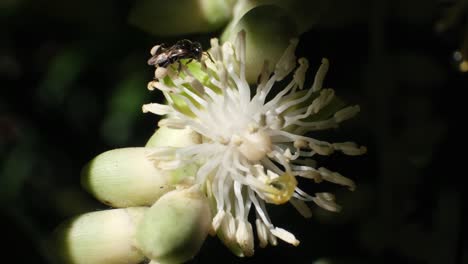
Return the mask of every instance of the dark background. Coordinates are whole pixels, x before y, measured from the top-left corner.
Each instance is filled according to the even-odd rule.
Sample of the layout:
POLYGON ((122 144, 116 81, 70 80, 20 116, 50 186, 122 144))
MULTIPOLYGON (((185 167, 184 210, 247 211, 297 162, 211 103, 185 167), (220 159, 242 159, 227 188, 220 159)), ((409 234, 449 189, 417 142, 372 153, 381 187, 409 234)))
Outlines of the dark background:
MULTIPOLYGON (((317 188, 336 189, 338 202, 345 208, 341 214, 328 213, 315 207, 313 219, 303 219, 291 206, 271 207, 270 212, 275 224, 293 232, 302 241, 297 249, 282 242, 276 247, 257 249, 254 258, 237 259, 216 238, 209 238, 193 263, 307 263, 311 264, 384 263, 468 263, 468 249, 463 184, 464 137, 455 135, 466 119, 463 95, 468 86, 467 73, 460 70, 454 54, 457 50, 468 56, 468 36, 467 1, 404 0, 348 1, 334 0, 320 15, 315 26, 300 37, 298 55, 307 57, 311 65, 310 78, 319 65, 321 57, 328 57, 332 64, 324 86, 333 88, 347 102, 361 105, 361 114, 337 130, 316 135, 321 139, 353 140, 367 146, 369 152, 363 157, 348 157, 336 154, 319 162, 355 180, 358 186, 355 192, 325 185, 317 188)), ((7 248, 4 257, 12 257, 7 263, 50 263, 51 256, 46 254, 42 242, 58 224, 73 215, 106 208, 81 189, 79 179, 81 167, 96 155, 110 149, 143 145, 156 128, 157 116, 141 114, 141 104, 161 100, 155 92, 149 94, 145 85, 152 78, 153 70, 145 64, 153 44, 187 38, 199 41, 206 47, 211 37, 219 36, 220 32, 167 38, 151 35, 128 23, 128 16, 134 5, 134 1, 118 1, 0 0, 0 158, 0 217, 3 229, 1 233, 7 248)), ((315 191, 312 183, 301 182, 306 190, 315 191)))

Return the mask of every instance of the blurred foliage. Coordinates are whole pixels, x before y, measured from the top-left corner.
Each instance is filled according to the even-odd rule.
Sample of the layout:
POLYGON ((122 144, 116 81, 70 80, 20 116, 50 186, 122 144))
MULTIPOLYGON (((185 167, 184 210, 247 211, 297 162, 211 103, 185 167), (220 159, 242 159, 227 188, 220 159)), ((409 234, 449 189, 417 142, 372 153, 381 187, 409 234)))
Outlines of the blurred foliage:
MULTIPOLYGON (((330 134, 318 133, 321 138, 352 138, 368 147, 368 155, 350 159, 335 155, 319 162, 325 166, 329 164, 358 182, 357 192, 338 191, 337 199, 344 207, 342 214, 332 214, 316 208, 312 220, 302 219, 292 207, 272 208, 272 216, 277 224, 298 235, 302 245, 296 248, 284 244, 256 251, 254 258, 237 259, 215 238, 210 237, 193 263, 244 263, 313 263, 317 264, 368 263, 468 263, 465 193, 462 186, 462 156, 453 151, 464 139, 454 135, 464 118, 457 117, 463 112, 462 91, 468 86, 467 75, 460 72, 459 60, 454 62, 453 52, 462 50, 466 57, 467 7, 465 0, 357 1, 332 0, 320 8, 311 29, 301 35, 298 54, 309 58, 312 73, 318 67, 321 57, 328 57, 332 65, 324 85, 335 88, 345 100, 361 104, 361 116, 330 134)), ((141 115, 141 104, 152 101, 163 101, 159 94, 146 91, 146 83, 152 78, 153 70, 145 64, 154 43, 166 42, 171 43, 180 38, 194 39, 206 45, 211 37, 219 36, 220 32, 162 37, 154 36, 129 24, 129 17, 142 15, 137 7, 144 1, 116 1, 2 0, 0 4, 0 76, 2 81, 0 103, 0 196, 1 216, 12 251, 28 253, 14 256, 17 263, 49 263, 52 258, 41 243, 61 221, 79 213, 105 208, 81 189, 79 179, 81 167, 99 153, 118 147, 143 146, 156 127, 156 117, 141 115)), ((170 14, 187 23, 179 9, 170 14)), ((308 186, 305 191, 332 186, 308 186)), ((305 8, 301 17, 314 12, 305 8)), ((163 18, 156 23, 166 23, 163 18)))

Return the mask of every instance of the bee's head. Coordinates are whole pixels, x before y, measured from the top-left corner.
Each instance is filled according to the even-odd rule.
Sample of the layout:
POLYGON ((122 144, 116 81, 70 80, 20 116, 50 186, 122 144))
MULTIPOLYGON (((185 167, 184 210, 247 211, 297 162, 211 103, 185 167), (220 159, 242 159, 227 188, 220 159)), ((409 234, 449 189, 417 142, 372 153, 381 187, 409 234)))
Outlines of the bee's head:
POLYGON ((193 42, 192 44, 192 48, 191 50, 194 55, 195 55, 197 60, 200 60, 202 56, 203 52, 203 50, 201 44, 197 42, 193 42))

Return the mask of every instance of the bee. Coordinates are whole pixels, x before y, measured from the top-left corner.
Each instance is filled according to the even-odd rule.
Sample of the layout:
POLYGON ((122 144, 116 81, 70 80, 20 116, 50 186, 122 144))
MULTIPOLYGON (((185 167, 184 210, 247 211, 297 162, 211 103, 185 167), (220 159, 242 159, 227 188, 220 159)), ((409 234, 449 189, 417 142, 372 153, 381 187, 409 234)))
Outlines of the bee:
POLYGON ((185 39, 176 42, 172 47, 168 47, 164 44, 154 46, 151 50, 152 57, 148 60, 148 65, 153 65, 156 67, 161 67, 165 68, 174 63, 179 62, 179 72, 181 68, 180 60, 185 59, 189 59, 186 64, 190 63, 194 60, 201 61, 203 54, 207 54, 211 61, 213 61, 209 53, 204 51, 203 50, 201 44, 198 42, 193 42, 189 40, 185 39))

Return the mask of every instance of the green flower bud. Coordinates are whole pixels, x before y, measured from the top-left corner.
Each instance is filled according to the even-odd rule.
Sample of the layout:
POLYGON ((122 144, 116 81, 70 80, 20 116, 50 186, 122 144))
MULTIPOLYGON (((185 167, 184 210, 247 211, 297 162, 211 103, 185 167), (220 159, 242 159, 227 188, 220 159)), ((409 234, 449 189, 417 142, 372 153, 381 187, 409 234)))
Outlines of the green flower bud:
POLYGON ((237 33, 242 30, 246 30, 246 78, 249 83, 256 83, 258 77, 262 70, 265 60, 268 60, 270 71, 273 71, 275 65, 289 44, 291 39, 298 36, 298 34, 295 23, 289 16, 284 9, 273 5, 261 5, 250 10, 234 25, 226 29, 222 36, 222 41, 227 41, 234 42, 237 33))
POLYGON ((173 129, 163 126, 158 129, 151 137, 146 144, 146 147, 163 147, 167 146, 176 147, 184 147, 202 143, 201 142, 201 136, 197 133, 189 128, 179 129, 173 129))
MULTIPOLYGON (((191 145, 200 144, 202 140, 201 135, 197 133, 189 128, 179 129, 172 129, 161 125, 151 137, 146 144, 146 147, 178 147, 176 148, 191 146, 191 145)), ((189 176, 195 175, 199 167, 196 163, 190 163, 190 164, 174 170, 168 172, 170 175, 170 184, 176 184, 181 182, 181 181, 189 176)))
POLYGON ((116 149, 105 152, 99 155, 89 162, 84 168, 81 175, 83 187, 103 203, 115 207, 124 207, 150 205, 154 203, 160 196, 173 189, 172 184, 171 173, 167 171, 162 171, 156 168, 150 157, 152 153, 150 148, 124 148, 122 149, 116 149))
POLYGON ((274 5, 279 7, 283 9, 288 15, 294 21, 299 33, 302 33, 308 30, 314 25, 318 23, 320 16, 329 6, 331 2, 324 0, 317 0, 313 1, 307 0, 290 0, 286 1, 282 0, 239 0, 237 7, 233 10, 235 11, 233 20, 239 19, 241 17, 250 10, 256 7, 264 5, 274 5))
POLYGON ((185 34, 196 33, 210 32, 218 29, 230 19, 232 15, 232 8, 235 2, 234 0, 179 0, 175 1, 153 0, 144 0, 136 2, 131 12, 129 19, 130 23, 150 33, 162 36, 173 36, 185 34))
POLYGON ((144 260, 144 255, 137 249, 135 237, 136 227, 143 217, 148 208, 142 207, 133 207, 135 208, 116 209, 93 212, 78 216, 62 224, 55 232, 52 240, 53 244, 52 248, 56 249, 59 259, 58 263, 83 264, 127 264, 138 263, 144 260))
POLYGON ((138 246, 147 257, 161 264, 171 264, 182 263, 192 258, 197 254, 207 235, 211 226, 211 214, 208 201, 204 194, 199 190, 199 186, 195 185, 187 189, 178 189, 170 192, 162 197, 150 208, 137 229, 137 233, 136 237, 138 246))

